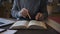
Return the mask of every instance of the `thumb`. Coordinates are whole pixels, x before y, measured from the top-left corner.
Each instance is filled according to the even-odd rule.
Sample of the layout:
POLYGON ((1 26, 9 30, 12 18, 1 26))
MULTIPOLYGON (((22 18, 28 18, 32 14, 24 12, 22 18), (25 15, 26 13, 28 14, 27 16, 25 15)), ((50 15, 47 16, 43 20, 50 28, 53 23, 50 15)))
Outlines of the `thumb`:
POLYGON ((39 15, 36 15, 35 19, 38 20, 39 15))

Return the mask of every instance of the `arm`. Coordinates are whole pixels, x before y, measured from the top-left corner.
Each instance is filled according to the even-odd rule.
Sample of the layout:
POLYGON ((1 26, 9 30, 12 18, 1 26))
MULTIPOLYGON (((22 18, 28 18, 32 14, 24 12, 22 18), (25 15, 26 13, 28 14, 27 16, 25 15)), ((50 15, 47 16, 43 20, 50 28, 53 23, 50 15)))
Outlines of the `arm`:
POLYGON ((14 0, 13 9, 12 7, 11 13, 12 17, 13 17, 17 18, 21 16, 20 12, 21 14, 20 9, 18 5, 18 0, 14 0))
POLYGON ((46 19, 48 17, 47 6, 47 2, 49 1, 45 0, 41 0, 41 4, 40 4, 38 12, 42 13, 43 14, 43 18, 46 19))

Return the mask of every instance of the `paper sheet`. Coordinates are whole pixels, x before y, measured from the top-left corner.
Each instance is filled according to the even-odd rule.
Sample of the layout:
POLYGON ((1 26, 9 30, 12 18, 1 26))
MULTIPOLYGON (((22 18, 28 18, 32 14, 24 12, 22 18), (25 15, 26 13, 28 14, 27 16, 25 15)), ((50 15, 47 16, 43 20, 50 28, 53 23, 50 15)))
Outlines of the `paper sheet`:
POLYGON ((16 30, 7 30, 7 31, 0 33, 1 34, 14 34, 18 31, 16 30))

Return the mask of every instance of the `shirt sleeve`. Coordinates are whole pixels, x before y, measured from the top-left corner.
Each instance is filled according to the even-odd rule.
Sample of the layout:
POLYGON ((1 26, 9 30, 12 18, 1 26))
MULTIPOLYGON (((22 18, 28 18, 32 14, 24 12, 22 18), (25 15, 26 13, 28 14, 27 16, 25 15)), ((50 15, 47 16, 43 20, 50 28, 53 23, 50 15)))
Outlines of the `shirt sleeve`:
POLYGON ((18 4, 18 0, 14 0, 13 6, 11 12, 12 17, 13 17, 17 18, 21 16, 20 8, 19 8, 18 4))
POLYGON ((47 4, 48 0, 41 0, 41 3, 39 7, 38 12, 42 13, 44 17, 44 20, 47 16, 48 18, 47 6, 47 4))

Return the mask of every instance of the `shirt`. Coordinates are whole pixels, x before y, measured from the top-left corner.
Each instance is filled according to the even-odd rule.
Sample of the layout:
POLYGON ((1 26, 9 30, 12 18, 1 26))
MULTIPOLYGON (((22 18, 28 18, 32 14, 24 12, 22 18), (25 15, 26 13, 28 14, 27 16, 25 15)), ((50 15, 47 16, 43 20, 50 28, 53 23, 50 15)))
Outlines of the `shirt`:
POLYGON ((47 5, 47 0, 14 0, 14 2, 11 13, 13 17, 18 18, 19 16, 20 18, 22 14, 21 14, 20 10, 23 8, 25 8, 29 10, 29 13, 32 19, 35 17, 38 12, 40 12, 44 14, 44 17, 47 17, 48 13, 47 12, 47 7, 46 9, 47 5))

